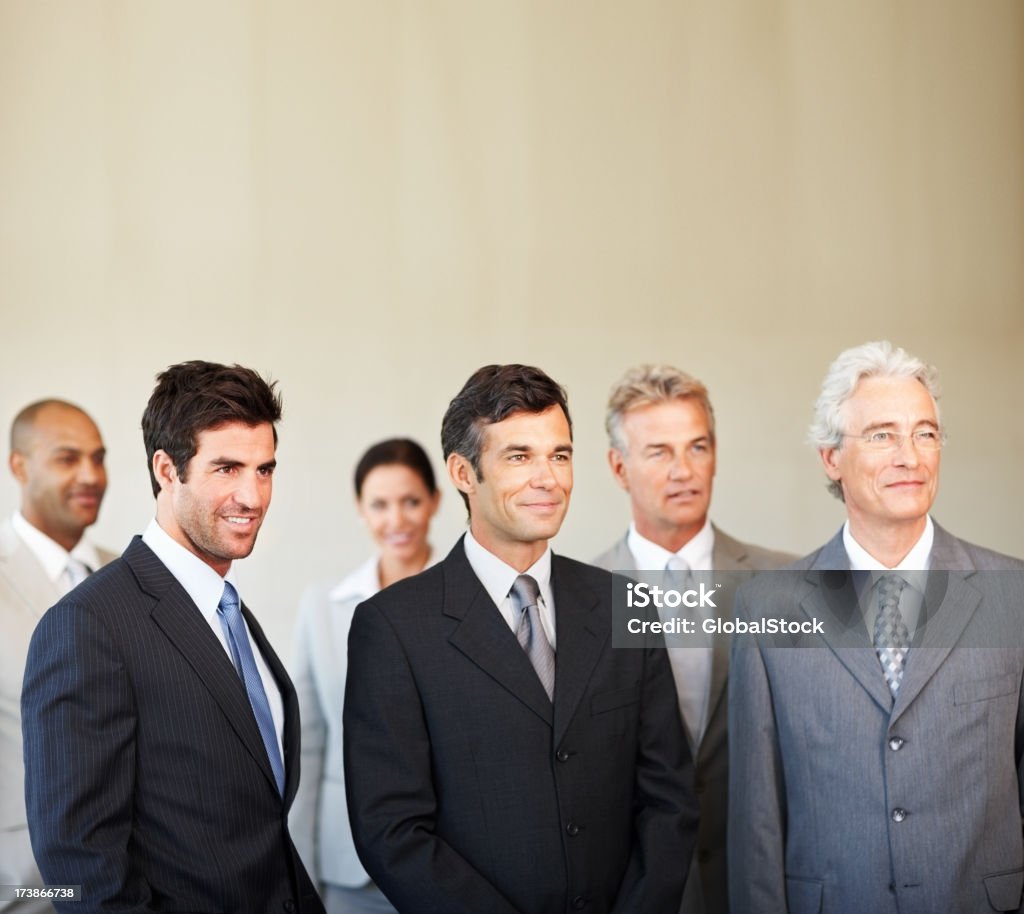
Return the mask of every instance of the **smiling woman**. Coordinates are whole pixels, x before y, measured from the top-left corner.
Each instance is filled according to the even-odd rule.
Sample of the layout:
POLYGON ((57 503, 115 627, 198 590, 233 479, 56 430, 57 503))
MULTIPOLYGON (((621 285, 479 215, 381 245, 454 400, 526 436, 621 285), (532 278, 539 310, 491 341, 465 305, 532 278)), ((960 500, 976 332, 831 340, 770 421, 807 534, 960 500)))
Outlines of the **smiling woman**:
POLYGON ((328 913, 390 912, 394 910, 372 883, 357 859, 348 819, 342 753, 342 714, 347 664, 347 636, 356 606, 386 586, 419 572, 430 563, 432 555, 428 535, 440 498, 430 461, 422 447, 411 439, 389 439, 369 447, 358 463, 353 476, 357 510, 374 542, 377 552, 338 584, 307 589, 300 604, 292 674, 300 702, 302 725, 302 779, 290 815, 291 834, 308 869, 320 885, 328 913))

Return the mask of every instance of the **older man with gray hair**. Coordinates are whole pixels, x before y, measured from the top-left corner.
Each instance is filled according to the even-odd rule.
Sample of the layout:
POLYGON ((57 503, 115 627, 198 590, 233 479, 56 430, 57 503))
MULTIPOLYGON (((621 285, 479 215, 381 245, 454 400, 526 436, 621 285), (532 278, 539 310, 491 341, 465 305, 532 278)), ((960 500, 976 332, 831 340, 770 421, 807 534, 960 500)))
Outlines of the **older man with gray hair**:
MULTIPOLYGON (((629 494, 633 520, 625 536, 594 561, 598 566, 617 571, 663 571, 684 575, 689 571, 757 571, 779 567, 797 557, 737 541, 711 523, 708 516, 716 463, 715 417, 706 387, 697 379, 673 366, 649 364, 629 369, 611 390, 606 415, 609 465, 618 484, 629 494)), ((727 698, 729 635, 719 635, 707 646, 668 647, 682 721, 696 765, 696 782, 700 804, 698 842, 680 914, 724 914, 728 911, 725 836, 728 779, 727 698)))
POLYGON ((741 620, 788 615, 843 622, 793 648, 734 638, 731 669, 729 850, 731 902, 735 911, 951 914, 1020 910, 1024 880, 1021 786, 1024 775, 1024 661, 1019 618, 1024 592, 1024 563, 962 541, 943 530, 929 515, 936 494, 944 435, 937 406, 938 386, 936 370, 886 341, 845 350, 832 364, 822 385, 811 433, 831 488, 844 502, 847 520, 831 541, 793 566, 800 572, 758 578, 740 589, 735 608, 741 620))

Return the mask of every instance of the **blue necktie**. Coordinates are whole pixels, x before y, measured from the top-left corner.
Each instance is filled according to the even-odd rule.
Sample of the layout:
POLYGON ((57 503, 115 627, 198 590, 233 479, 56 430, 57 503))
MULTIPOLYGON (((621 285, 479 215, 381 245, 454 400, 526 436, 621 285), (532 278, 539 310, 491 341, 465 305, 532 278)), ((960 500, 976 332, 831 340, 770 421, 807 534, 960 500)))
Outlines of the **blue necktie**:
POLYGON ((237 593, 231 582, 225 582, 224 592, 218 607, 218 612, 234 665, 244 683, 253 712, 261 735, 280 794, 284 793, 284 771, 270 705, 259 673, 241 612, 237 593))

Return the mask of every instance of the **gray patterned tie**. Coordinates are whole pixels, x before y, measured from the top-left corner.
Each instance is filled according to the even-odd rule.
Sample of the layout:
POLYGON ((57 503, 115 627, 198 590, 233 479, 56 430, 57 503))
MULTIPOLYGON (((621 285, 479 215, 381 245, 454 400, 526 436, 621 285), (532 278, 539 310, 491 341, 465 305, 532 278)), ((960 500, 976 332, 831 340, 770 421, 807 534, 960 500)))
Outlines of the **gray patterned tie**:
POLYGON ((899 690, 910 643, 909 633, 899 609, 899 600, 906 583, 904 579, 898 575, 888 574, 881 577, 877 585, 879 610, 875 622, 873 640, 886 681, 894 698, 899 690))
POLYGON ((555 669, 555 653, 543 629, 538 607, 539 589, 537 581, 531 576, 523 574, 518 576, 510 591, 513 609, 520 614, 516 632, 516 637, 534 668, 550 700, 553 700, 555 669))

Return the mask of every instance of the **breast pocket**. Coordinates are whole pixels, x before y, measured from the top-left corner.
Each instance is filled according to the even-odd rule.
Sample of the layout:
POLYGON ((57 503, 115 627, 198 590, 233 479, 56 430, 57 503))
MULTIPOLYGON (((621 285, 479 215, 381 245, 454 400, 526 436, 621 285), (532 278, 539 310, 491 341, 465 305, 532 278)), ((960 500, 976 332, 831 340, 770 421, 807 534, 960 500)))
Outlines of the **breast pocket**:
POLYGON ((638 723, 641 691, 640 683, 628 687, 597 693, 592 696, 590 704, 593 724, 595 730, 603 733, 608 740, 614 742, 627 738, 631 734, 635 734, 638 723))
POLYGON ((823 887, 820 881, 786 877, 786 886, 787 904, 791 914, 821 914, 823 887))
POLYGON ((957 683, 954 690, 954 704, 959 706, 989 700, 1007 695, 1017 695, 1019 687, 1018 677, 1014 674, 1007 674, 984 679, 957 683))
POLYGON ((640 683, 628 687, 594 694, 591 699, 591 713, 596 716, 610 711, 640 703, 640 683))

